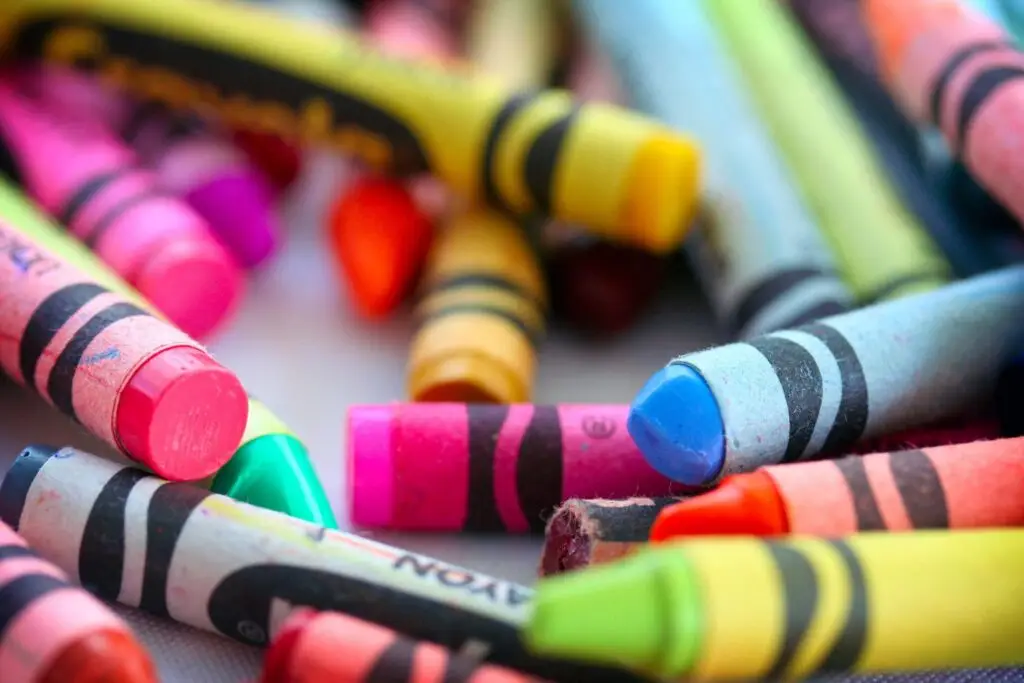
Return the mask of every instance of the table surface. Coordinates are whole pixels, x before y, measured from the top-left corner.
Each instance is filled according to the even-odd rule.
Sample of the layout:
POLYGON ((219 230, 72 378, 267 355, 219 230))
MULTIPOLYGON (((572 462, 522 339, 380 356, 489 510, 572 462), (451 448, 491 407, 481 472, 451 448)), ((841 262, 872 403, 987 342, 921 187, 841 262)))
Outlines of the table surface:
MULTIPOLYGON (((343 529, 348 529, 345 476, 345 414, 348 405, 402 400, 405 396, 405 362, 414 325, 407 311, 379 324, 363 321, 351 310, 338 283, 324 237, 322 213, 346 175, 342 161, 320 154, 307 165, 304 181, 282 203, 286 243, 275 262, 252 278, 245 305, 235 321, 209 345, 216 356, 240 376, 247 388, 273 409, 306 443, 343 529)), ((719 342, 704 301, 684 276, 671 285, 648 316, 633 330, 608 342, 587 341, 555 328, 540 353, 534 400, 546 402, 628 402, 649 375, 674 355, 719 342)), ((164 683, 236 683, 257 678, 261 651, 131 610, 119 608, 153 652, 164 683)), ((501 536, 407 535, 362 532, 375 538, 503 578, 531 584, 535 579, 540 547, 538 538, 501 536)), ((104 454, 111 451, 31 395, 9 384, 0 388, 0 454, 0 472, 26 443, 65 444, 104 454)))

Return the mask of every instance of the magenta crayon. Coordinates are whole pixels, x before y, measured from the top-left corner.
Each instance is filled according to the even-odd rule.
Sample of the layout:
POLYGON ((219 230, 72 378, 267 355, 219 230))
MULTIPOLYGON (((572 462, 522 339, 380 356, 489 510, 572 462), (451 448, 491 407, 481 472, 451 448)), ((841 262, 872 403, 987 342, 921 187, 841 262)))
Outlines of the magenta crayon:
POLYGON ((240 381, 181 331, 152 316, 39 245, 8 221, 7 205, 0 200, 0 330, 0 368, 14 380, 38 392, 50 404, 133 459, 165 477, 177 480, 194 480, 209 476, 227 462, 242 439, 248 413, 248 400, 240 381))
POLYGON ((399 403, 349 407, 348 457, 351 518, 356 525, 402 530, 543 533, 545 521, 555 507, 568 498, 623 498, 636 495, 665 496, 681 490, 648 466, 626 431, 627 405, 498 405, 439 403, 399 403))
POLYGON ((10 527, 0 521, 0 677, 4 683, 156 683, 157 677, 153 663, 143 647, 137 642, 126 624, 105 606, 85 591, 72 585, 57 567, 36 555, 10 527))
POLYGON ((0 138, 8 172, 43 208, 98 254, 109 266, 127 280, 172 321, 193 337, 204 338, 230 317, 240 301, 244 283, 239 267, 210 233, 205 221, 184 203, 161 190, 154 175, 140 167, 134 153, 97 122, 59 117, 56 112, 45 111, 4 83, 0 87, 0 138))

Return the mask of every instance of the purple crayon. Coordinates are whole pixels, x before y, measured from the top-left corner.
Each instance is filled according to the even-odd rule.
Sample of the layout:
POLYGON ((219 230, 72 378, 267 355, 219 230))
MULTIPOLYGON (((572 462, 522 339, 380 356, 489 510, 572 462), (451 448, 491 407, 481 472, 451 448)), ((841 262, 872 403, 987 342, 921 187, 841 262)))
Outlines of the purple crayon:
POLYGON ((157 105, 135 103, 83 74, 50 67, 22 71, 19 75, 20 85, 45 106, 91 118, 98 118, 117 131, 155 173, 162 188, 182 198, 208 223, 211 231, 244 268, 254 268, 274 254, 278 244, 280 231, 273 203, 274 192, 268 180, 231 141, 195 117, 176 116, 157 105))

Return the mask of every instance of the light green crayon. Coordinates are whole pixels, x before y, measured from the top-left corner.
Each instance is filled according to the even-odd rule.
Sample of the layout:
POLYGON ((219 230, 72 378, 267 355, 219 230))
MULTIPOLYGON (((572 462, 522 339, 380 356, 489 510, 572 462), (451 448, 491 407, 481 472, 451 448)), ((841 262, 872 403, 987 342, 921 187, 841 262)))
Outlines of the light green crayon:
POLYGON ((786 9, 776 0, 704 0, 705 7, 740 65, 754 100, 837 256, 843 275, 859 301, 866 303, 935 289, 951 279, 950 267, 916 217, 903 205, 843 95, 786 9))

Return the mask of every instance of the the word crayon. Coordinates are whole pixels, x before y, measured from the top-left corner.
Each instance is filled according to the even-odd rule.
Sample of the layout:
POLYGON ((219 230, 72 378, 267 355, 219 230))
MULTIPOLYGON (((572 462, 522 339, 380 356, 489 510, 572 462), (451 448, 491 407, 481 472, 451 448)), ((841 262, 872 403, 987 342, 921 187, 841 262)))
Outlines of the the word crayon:
POLYGON ((0 603, 3 607, 3 619, 0 631, 0 668, 4 683, 157 683, 156 673, 149 656, 132 635, 127 625, 97 600, 84 591, 69 584, 60 570, 34 553, 17 534, 0 522, 0 603))
POLYGON ((692 485, 713 483, 720 475, 750 471, 762 465, 796 461, 821 453, 841 453, 861 439, 896 432, 967 414, 994 398, 1000 369, 1012 354, 1024 311, 1024 267, 1015 267, 952 284, 938 290, 875 305, 793 329, 677 357, 648 381, 635 399, 628 422, 629 432, 653 467, 670 478, 692 485))
POLYGON ((384 55, 353 35, 325 26, 287 20, 274 13, 215 0, 183 0, 173 3, 125 3, 121 0, 99 0, 83 5, 77 0, 10 0, 0 11, 0 33, 6 53, 95 72, 103 82, 177 109, 204 109, 230 128, 253 128, 310 144, 324 144, 359 157, 372 166, 402 174, 432 171, 459 194, 520 215, 542 213, 587 227, 609 238, 632 242, 656 251, 671 251, 682 241, 698 194, 700 153, 692 140, 634 113, 601 104, 578 105, 564 92, 514 93, 485 75, 384 55))
MULTIPOLYGON (((233 498, 278 511, 330 528, 336 528, 337 524, 328 499, 318 479, 305 447, 296 435, 261 402, 249 395, 247 417, 241 442, 230 461, 218 471, 211 485, 213 491, 233 498)), ((19 231, 82 272, 87 273, 99 285, 122 296, 128 301, 155 316, 161 315, 153 306, 97 259, 93 253, 45 218, 19 193, 0 180, 0 219, 10 221, 19 231)))
POLYGON ((626 431, 627 405, 497 405, 441 403, 397 403, 385 405, 350 406, 348 418, 349 475, 351 519, 357 525, 405 530, 543 533, 545 521, 557 506, 569 498, 620 498, 636 495, 668 495, 679 488, 650 468, 626 431))
POLYGON ((845 279, 860 302, 870 302, 933 289, 950 279, 949 267, 915 217, 901 201, 870 146, 854 114, 794 20, 777 0, 705 0, 703 4, 740 66, 750 92, 837 257, 845 279))
POLYGON ((896 4, 871 0, 865 3, 865 15, 879 47, 879 53, 894 94, 898 96, 910 115, 939 127, 948 143, 978 182, 1019 219, 1024 219, 1024 201, 1020 189, 1024 184, 1024 147, 1011 132, 1018 126, 1024 107, 1024 96, 1020 76, 1024 71, 1024 54, 1000 25, 974 9, 952 0, 942 2, 914 0, 896 4))
POLYGON ((260 683, 437 683, 537 683, 537 679, 506 669, 481 663, 468 654, 455 653, 430 643, 416 641, 383 627, 336 612, 317 612, 308 608, 295 609, 284 623, 267 652, 260 683))
POLYGON ((73 448, 29 447, 17 457, 0 486, 0 519, 16 530, 32 546, 95 595, 254 645, 264 646, 296 605, 340 612, 455 650, 474 640, 486 660, 562 681, 634 681, 620 671, 580 666, 529 656, 518 639, 533 593, 527 588, 350 534, 329 530, 288 516, 241 503, 188 484, 167 482, 73 448))
POLYGON ((615 561, 639 551, 646 546, 652 525, 661 511, 682 501, 679 497, 634 497, 616 500, 604 499, 572 499, 565 502, 553 515, 547 526, 539 571, 541 576, 566 572, 615 561))
POLYGON ((803 323, 847 310, 853 298, 837 273, 833 256, 794 184, 790 174, 746 94, 738 71, 727 55, 699 3, 650 0, 623 3, 612 0, 579 0, 574 6, 586 26, 609 55, 632 102, 646 112, 682 130, 693 131, 707 151, 704 206, 686 247, 718 318, 733 335, 742 338, 803 323), (663 68, 663 64, 688 64, 685 70, 663 68))
POLYGON ((134 154, 98 121, 85 122, 44 109, 7 85, 0 86, 0 145, 3 149, 0 171, 24 188, 26 192, 183 330, 194 337, 205 337, 232 315, 240 300, 244 283, 238 265, 209 232, 206 222, 184 203, 161 190, 154 175, 140 167, 134 154))
POLYGON ((838 537, 862 531, 905 531, 933 528, 987 528, 1024 526, 1024 438, 969 443, 831 460, 766 467, 755 472, 726 478, 715 490, 663 510, 651 530, 651 540, 663 540, 674 536, 739 534, 770 536, 787 534, 838 537))
POLYGON ((834 540, 808 538, 771 542, 753 538, 700 540, 663 545, 613 564, 540 582, 524 637, 533 652, 599 661, 612 661, 661 677, 692 676, 698 680, 794 680, 825 672, 887 672, 1024 664, 1024 613, 1018 607, 1024 591, 1024 530, 925 531, 901 535, 870 533, 834 540))
POLYGON ((416 311, 421 324, 412 343, 408 368, 408 390, 411 401, 513 403, 530 401, 535 369, 535 348, 544 332, 548 293, 535 255, 522 228, 497 213, 478 209, 471 209, 452 218, 436 236, 421 281, 422 295, 416 311))
POLYGON ((365 24, 368 32, 382 49, 396 55, 402 55, 415 59, 433 59, 443 63, 450 63, 459 59, 461 48, 457 30, 460 0, 372 0, 366 10, 365 24))
POLYGON ((0 300, 0 366, 9 377, 35 391, 60 411, 134 460, 173 480, 198 479, 209 475, 226 462, 242 436, 247 414, 245 393, 238 379, 183 333, 110 290, 18 230, 12 218, 0 210, 0 287, 5 294, 0 300))
POLYGON ((512 91, 521 91, 544 86, 550 83, 558 56, 557 40, 558 36, 556 11, 553 3, 546 0, 519 0, 511 3, 506 0, 479 0, 471 5, 466 32, 466 54, 475 65, 501 79, 502 83, 512 91))

